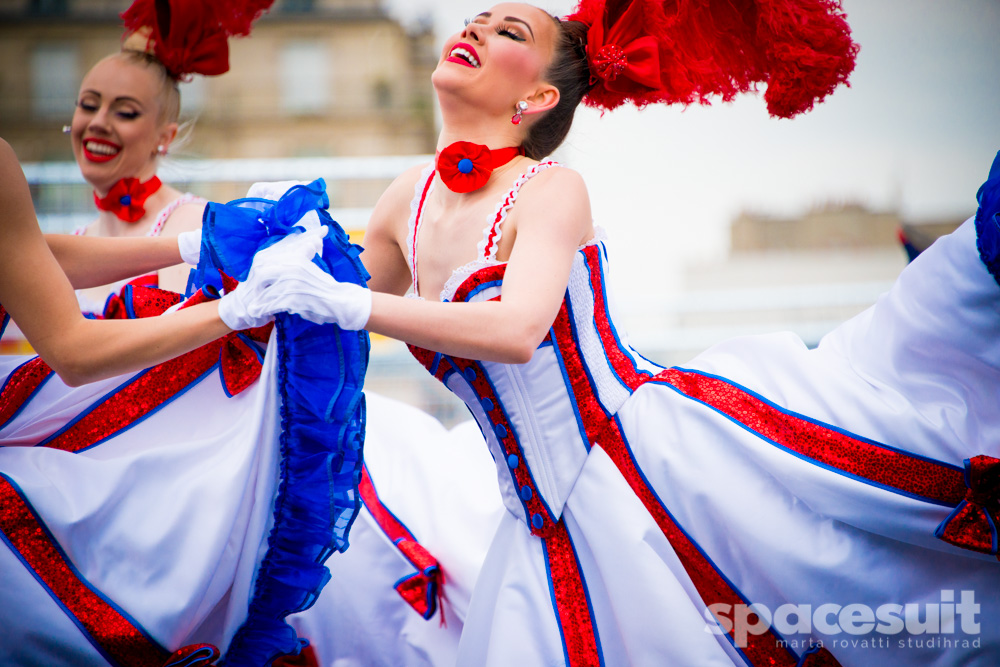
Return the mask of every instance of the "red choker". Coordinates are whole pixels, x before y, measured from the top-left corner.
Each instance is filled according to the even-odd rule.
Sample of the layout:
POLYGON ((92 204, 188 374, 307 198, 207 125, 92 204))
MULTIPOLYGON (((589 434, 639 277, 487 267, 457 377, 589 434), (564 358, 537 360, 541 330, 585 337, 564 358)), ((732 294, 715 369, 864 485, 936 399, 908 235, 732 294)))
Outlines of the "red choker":
POLYGON ((100 198, 95 191, 94 196, 95 204, 100 210, 111 211, 121 220, 130 223, 135 223, 145 215, 144 202, 161 187, 161 182, 157 176, 153 177, 144 183, 140 183, 139 179, 130 177, 121 179, 113 186, 105 197, 100 198))
POLYGON ((442 180, 449 189, 457 193, 466 193, 471 192, 485 185, 494 170, 520 155, 525 155, 522 147, 513 147, 491 150, 486 146, 469 142, 460 141, 449 145, 438 154, 436 163, 438 172, 442 180))

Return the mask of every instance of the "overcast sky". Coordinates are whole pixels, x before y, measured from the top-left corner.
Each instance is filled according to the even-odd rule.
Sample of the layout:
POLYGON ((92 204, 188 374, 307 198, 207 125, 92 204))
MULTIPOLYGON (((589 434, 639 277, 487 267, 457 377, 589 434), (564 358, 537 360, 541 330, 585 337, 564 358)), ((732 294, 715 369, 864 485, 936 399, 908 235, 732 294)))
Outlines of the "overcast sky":
MULTIPOLYGON (((842 87, 813 111, 790 121, 768 118, 763 100, 749 95, 734 103, 710 107, 623 109, 602 116, 582 108, 568 142, 555 156, 587 177, 596 220, 634 257, 632 281, 643 279, 637 266, 725 256, 728 222, 743 209, 766 213, 794 214, 827 202, 858 202, 876 209, 898 210, 910 221, 969 215, 975 211, 975 194, 1000 146, 1000 53, 995 45, 1000 24, 1000 0, 843 0, 843 7, 861 50, 850 88, 842 87)), ((453 0, 386 0, 404 21, 429 16, 436 28, 439 41, 461 27, 463 19, 495 4, 453 0)), ((539 4, 559 16, 570 12, 575 3, 559 0, 539 4)))

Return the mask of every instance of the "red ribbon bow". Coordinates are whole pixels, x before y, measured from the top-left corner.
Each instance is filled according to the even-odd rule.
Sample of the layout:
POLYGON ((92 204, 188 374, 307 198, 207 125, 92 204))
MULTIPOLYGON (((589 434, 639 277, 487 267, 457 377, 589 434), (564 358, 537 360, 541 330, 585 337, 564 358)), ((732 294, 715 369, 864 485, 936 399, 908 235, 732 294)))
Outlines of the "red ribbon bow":
MULTIPOLYGON (((257 380, 262 368, 261 357, 249 341, 267 344, 273 324, 269 323, 261 327, 231 333, 196 350, 176 358, 172 363, 182 363, 200 367, 199 375, 218 362, 223 387, 230 397, 241 392, 257 380)), ((126 285, 119 294, 109 298, 104 315, 104 319, 118 319, 156 317, 181 301, 179 294, 142 284, 138 279, 126 285)), ((200 289, 181 307, 187 307, 210 300, 200 289)), ((239 283, 223 274, 223 283, 230 292, 239 283)), ((169 388, 170 380, 164 378, 163 389, 169 388)), ((153 368, 153 374, 158 372, 162 365, 153 368)))
POLYGON ((628 94, 634 92, 636 85, 650 89, 661 89, 659 55, 657 40, 647 33, 645 21, 640 11, 640 3, 633 1, 610 28, 605 29, 604 20, 595 21, 588 31, 587 40, 587 51, 592 73, 591 83, 597 83, 598 78, 604 82, 604 87, 610 91, 628 94))
POLYGON ((437 159, 437 170, 442 180, 449 189, 458 193, 468 193, 480 188, 487 183, 493 171, 519 155, 524 155, 523 148, 514 147, 492 150, 486 146, 470 142, 460 141, 448 146, 439 153, 437 159))
POLYGON ((951 544, 967 549, 993 555, 998 555, 998 534, 997 527, 1000 522, 1000 459, 982 455, 965 460, 965 481, 968 488, 966 496, 946 519, 940 524, 935 532, 937 537, 951 544))
POLYGON ((211 667, 220 656, 220 652, 218 648, 211 644, 203 643, 185 646, 171 654, 164 663, 162 667, 211 667))
POLYGON ((141 219, 145 214, 144 202, 161 187, 161 182, 158 177, 154 176, 144 183, 140 183, 139 179, 130 177, 119 180, 102 199, 94 192, 95 205, 101 210, 113 212, 120 219, 128 223, 134 223, 141 219))

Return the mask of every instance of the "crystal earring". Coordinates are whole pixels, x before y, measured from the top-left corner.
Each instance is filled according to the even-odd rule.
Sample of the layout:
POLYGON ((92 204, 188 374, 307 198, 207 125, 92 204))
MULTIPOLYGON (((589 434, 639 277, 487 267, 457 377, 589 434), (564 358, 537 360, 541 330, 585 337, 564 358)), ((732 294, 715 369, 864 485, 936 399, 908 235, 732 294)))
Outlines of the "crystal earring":
POLYGON ((63 125, 62 128, 62 133, 65 134, 69 134, 71 131, 71 126, 69 125, 63 125))
POLYGON ((167 150, 163 144, 157 146, 157 154, 161 156, 163 156, 167 155, 167 150))
POLYGON ((528 108, 528 102, 521 100, 523 101, 519 101, 515 107, 515 113, 510 122, 514 125, 519 125, 522 120, 522 115, 524 111, 528 108))

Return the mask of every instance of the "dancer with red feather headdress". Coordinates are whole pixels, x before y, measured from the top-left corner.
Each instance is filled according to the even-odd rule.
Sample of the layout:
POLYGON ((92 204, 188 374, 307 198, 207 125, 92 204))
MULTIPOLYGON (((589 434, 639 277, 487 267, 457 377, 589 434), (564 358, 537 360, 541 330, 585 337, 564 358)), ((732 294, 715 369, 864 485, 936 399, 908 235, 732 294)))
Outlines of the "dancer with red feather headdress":
POLYGON ((433 80, 443 119, 436 162, 400 175, 379 202, 366 234, 365 263, 372 275, 368 290, 315 276, 299 311, 311 319, 388 335, 407 342, 418 361, 468 405, 490 449, 505 509, 470 598, 456 660, 459 665, 870 665, 874 659, 901 665, 995 663, 1000 652, 997 552, 997 393, 1000 386, 1000 228, 997 224, 996 169, 980 194, 979 215, 926 252, 876 306, 833 331, 812 351, 790 333, 739 339, 715 346, 681 368, 660 368, 630 347, 609 292, 607 241, 591 219, 586 187, 578 174, 547 158, 562 143, 580 102, 608 110, 625 103, 714 103, 760 89, 773 116, 785 118, 807 111, 848 80, 857 51, 839 4, 830 0, 587 1, 562 21, 529 4, 503 3, 482 12, 446 41, 433 80))

